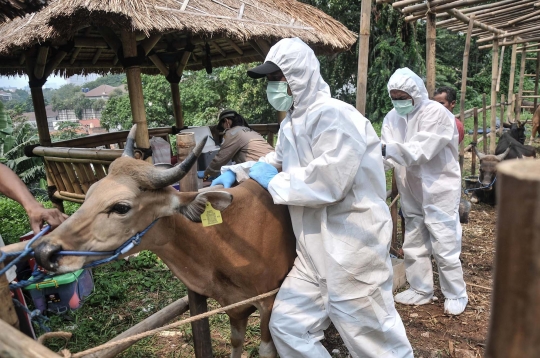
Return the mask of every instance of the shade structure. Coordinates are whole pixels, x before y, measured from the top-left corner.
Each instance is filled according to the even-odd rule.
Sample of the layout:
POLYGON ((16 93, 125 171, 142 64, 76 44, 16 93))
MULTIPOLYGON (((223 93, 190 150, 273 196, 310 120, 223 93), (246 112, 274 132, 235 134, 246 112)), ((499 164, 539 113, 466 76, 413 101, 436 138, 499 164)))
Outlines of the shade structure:
POLYGON ((121 31, 127 29, 135 33, 138 41, 150 42, 152 60, 142 55, 140 65, 143 73, 155 74, 161 72, 155 61, 165 65, 179 60, 184 50, 189 49, 191 53, 185 69, 195 70, 212 67, 226 66, 262 60, 272 44, 285 37, 300 37, 319 54, 326 54, 348 50, 356 41, 357 36, 340 23, 316 8, 296 1, 284 0, 144 0, 52 0, 42 11, 0 24, 0 75, 19 75, 25 73, 25 52, 37 45, 49 47, 48 62, 61 50, 67 53, 55 68, 54 73, 64 75, 95 73, 123 72, 124 65, 118 55, 119 46, 114 44, 121 31))

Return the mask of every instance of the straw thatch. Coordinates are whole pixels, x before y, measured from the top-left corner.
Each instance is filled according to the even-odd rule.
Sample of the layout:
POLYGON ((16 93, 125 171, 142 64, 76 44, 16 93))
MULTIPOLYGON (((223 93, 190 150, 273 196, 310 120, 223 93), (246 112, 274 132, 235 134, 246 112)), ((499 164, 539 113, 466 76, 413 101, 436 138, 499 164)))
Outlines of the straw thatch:
MULTIPOLYGON (((99 30, 104 27, 113 31, 119 39, 121 29, 130 29, 136 33, 139 41, 156 34, 162 35, 153 52, 165 63, 174 61, 188 43, 196 45, 186 69, 200 69, 204 67, 202 59, 206 57, 206 51, 210 49, 211 63, 215 67, 263 60, 265 49, 282 38, 299 36, 321 54, 348 50, 355 42, 357 36, 340 23, 316 8, 293 0, 70 0, 52 0, 46 8, 34 14, 10 21, 0 26, 0 74, 20 74, 24 72, 24 51, 41 43, 50 47, 49 60, 57 48, 73 40, 75 45, 57 68, 57 72, 66 75, 76 74, 118 72, 123 70, 116 58, 117 54, 105 44, 99 30)), ((146 58, 141 67, 143 72, 153 73, 160 71, 146 58)))
POLYGON ((23 16, 28 13, 37 11, 45 5, 47 1, 45 0, 0 0, 0 23, 7 21, 9 19, 13 19, 17 17, 23 16))

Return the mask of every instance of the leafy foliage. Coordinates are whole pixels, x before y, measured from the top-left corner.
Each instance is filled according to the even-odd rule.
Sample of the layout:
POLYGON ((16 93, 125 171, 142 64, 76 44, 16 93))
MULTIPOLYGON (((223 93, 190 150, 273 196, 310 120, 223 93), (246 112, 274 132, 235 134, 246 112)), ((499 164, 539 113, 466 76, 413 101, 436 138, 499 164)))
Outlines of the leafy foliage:
POLYGON ((58 123, 58 131, 51 135, 53 142, 77 138, 82 137, 87 135, 82 131, 82 126, 78 122, 62 121, 58 123))
POLYGON ((126 78, 125 74, 111 74, 104 76, 100 77, 93 81, 85 83, 83 87, 91 90, 101 85, 109 85, 113 87, 117 87, 125 83, 126 83, 126 78))

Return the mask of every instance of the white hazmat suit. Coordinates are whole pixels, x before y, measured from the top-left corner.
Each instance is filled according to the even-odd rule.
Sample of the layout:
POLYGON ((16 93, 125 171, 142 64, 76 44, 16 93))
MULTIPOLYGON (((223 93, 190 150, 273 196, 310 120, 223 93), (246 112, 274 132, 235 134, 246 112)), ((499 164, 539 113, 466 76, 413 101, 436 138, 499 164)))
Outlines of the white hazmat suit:
POLYGON ((414 111, 402 117, 394 109, 385 117, 382 128, 382 143, 386 145, 385 168, 394 167, 405 223, 405 241, 403 246, 407 279, 411 289, 396 295, 396 302, 407 304, 424 304, 430 302, 433 297, 433 277, 431 259, 432 254, 438 265, 441 288, 445 298, 445 313, 458 314, 464 310, 467 303, 466 288, 459 256, 461 252, 461 229, 458 212, 461 188, 461 176, 458 160, 458 132, 453 115, 439 103, 429 100, 427 91, 422 80, 407 67, 396 71, 391 77, 388 84, 388 91, 401 90, 410 95, 414 102, 414 111))
MULTIPOLYGON (((332 321, 353 357, 412 357, 412 350, 399 315, 395 309, 392 294, 392 268, 389 251, 392 224, 385 198, 385 180, 379 140, 370 122, 353 107, 331 97, 329 88, 320 75, 319 63, 313 51, 298 38, 281 40, 271 48, 266 58, 281 69, 292 91, 294 105, 281 124, 275 151, 259 159, 281 170, 269 183, 268 189, 275 203, 288 205, 297 242, 297 259, 276 297, 270 324, 272 336, 281 357, 302 357, 311 358, 331 357, 319 341, 324 337, 323 332, 332 321)), ((255 162, 222 168, 234 170, 238 179, 246 178, 245 169, 255 162)))

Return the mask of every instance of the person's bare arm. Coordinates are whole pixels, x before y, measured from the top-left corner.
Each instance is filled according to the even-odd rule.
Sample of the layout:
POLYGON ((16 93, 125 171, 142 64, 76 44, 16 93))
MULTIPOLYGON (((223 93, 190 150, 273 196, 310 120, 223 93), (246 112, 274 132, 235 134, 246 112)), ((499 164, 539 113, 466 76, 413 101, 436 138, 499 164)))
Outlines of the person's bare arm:
POLYGON ((23 206, 29 217, 31 227, 34 233, 38 233, 44 221, 51 225, 53 229, 67 219, 67 216, 56 209, 45 209, 32 195, 29 191, 26 186, 14 172, 10 170, 7 166, 0 164, 0 192, 6 196, 18 202, 23 206))

